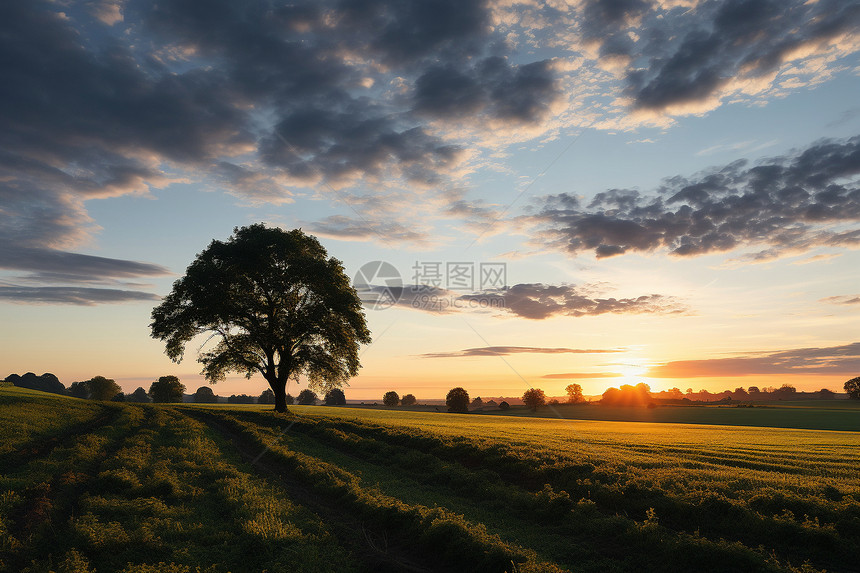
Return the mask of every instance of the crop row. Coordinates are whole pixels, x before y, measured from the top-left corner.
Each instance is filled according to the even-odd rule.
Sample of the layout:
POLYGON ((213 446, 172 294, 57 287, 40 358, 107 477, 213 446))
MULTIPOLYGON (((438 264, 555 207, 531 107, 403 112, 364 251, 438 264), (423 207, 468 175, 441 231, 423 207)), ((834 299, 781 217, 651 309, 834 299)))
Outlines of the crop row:
POLYGON ((39 571, 123 571, 127 573, 155 571, 256 571, 265 570, 320 571, 356 571, 362 569, 315 515, 298 505, 252 472, 242 471, 240 461, 227 458, 199 422, 173 410, 155 407, 119 406, 121 414, 116 423, 80 437, 73 446, 56 448, 49 454, 2 476, 2 552, 0 570, 39 571))
MULTIPOLYGON (((324 456, 337 463, 340 473, 351 461, 328 454, 313 444, 319 442, 359 460, 352 475, 354 487, 362 487, 356 475, 371 476, 372 465, 389 469, 376 477, 389 482, 388 489, 401 499, 413 491, 422 491, 413 499, 433 499, 447 507, 455 507, 474 517, 473 522, 491 524, 494 516, 503 516, 507 523, 493 529, 542 530, 549 550, 541 555, 554 555, 548 537, 560 537, 566 540, 566 552, 558 562, 577 569, 601 568, 611 561, 616 567, 645 570, 676 569, 722 569, 730 565, 740 569, 780 569, 769 547, 766 552, 723 540, 721 535, 706 536, 700 531, 665 526, 660 510, 643 504, 630 487, 618 488, 616 483, 607 484, 596 478, 602 472, 587 463, 563 466, 534 456, 513 455, 508 451, 477 446, 475 442, 364 424, 303 417, 287 421, 267 413, 235 412, 230 417, 244 432, 255 434, 260 443, 277 443, 295 456, 303 454, 319 462, 324 456), (415 488, 399 487, 386 475, 413 482, 415 488), (640 515, 635 521, 627 515, 640 515), (432 498, 434 489, 441 493, 432 498)), ((704 511, 707 520, 725 510, 704 502, 695 507, 683 507, 689 517, 698 517, 697 512, 704 511)), ((784 518, 776 524, 792 532, 799 530, 811 538, 805 526, 784 518)), ((787 544, 783 553, 796 563, 803 555, 789 554, 787 544)), ((647 496, 644 501, 665 501, 666 495, 647 496)), ((756 514, 755 526, 761 527, 769 519, 756 514)))
POLYGON ((368 522, 384 525, 388 534, 399 537, 398 542, 407 541, 427 559, 432 559, 448 569, 470 571, 546 571, 561 570, 549 563, 537 561, 532 551, 503 542, 498 536, 489 534, 482 524, 469 523, 460 516, 441 507, 431 507, 406 503, 397 498, 386 495, 374 488, 363 487, 359 477, 337 466, 290 448, 284 441, 283 433, 274 428, 247 423, 237 412, 197 413, 203 420, 214 418, 271 458, 295 479, 299 480, 317 494, 368 522))

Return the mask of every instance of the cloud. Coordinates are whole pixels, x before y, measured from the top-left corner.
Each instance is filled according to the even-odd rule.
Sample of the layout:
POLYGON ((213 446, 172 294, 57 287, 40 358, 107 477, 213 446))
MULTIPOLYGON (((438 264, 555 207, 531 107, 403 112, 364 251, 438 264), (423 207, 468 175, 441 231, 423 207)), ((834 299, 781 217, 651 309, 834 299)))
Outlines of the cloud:
POLYGON ((841 304, 845 305, 854 304, 860 304, 860 294, 855 295, 843 295, 827 297, 820 300, 820 302, 835 304, 841 304))
POLYGON ((586 286, 582 288, 571 285, 547 285, 539 283, 519 284, 510 287, 500 294, 473 294, 460 296, 460 300, 475 301, 499 299, 501 305, 507 312, 523 318, 541 320, 557 316, 581 317, 608 314, 679 314, 687 312, 688 308, 676 298, 658 294, 643 295, 635 298, 599 298, 594 296, 586 286))
POLYGON ((543 375, 541 378, 548 379, 561 379, 565 380, 572 379, 591 379, 610 378, 623 377, 623 375, 618 373, 560 373, 543 375))
POLYGON ((738 377, 752 375, 785 374, 856 374, 860 369, 860 342, 840 346, 817 348, 805 348, 767 353, 750 354, 746 356, 727 358, 676 361, 652 367, 645 376, 656 378, 731 377, 738 377))
MULTIPOLYGON (((704 2, 694 10, 667 19, 663 25, 655 25, 647 30, 641 55, 648 59, 627 71, 627 93, 632 98, 634 108, 672 113, 705 109, 729 94, 753 95, 771 88, 777 81, 778 72, 787 70, 789 65, 817 54, 845 55, 841 44, 849 44, 848 53, 857 49, 856 40, 850 40, 860 23, 860 6, 839 0, 823 0, 816 2, 790 2, 779 0, 731 0, 726 2, 704 2), (682 20, 687 26, 677 26, 682 20)), ((624 53, 631 56, 638 55, 627 49, 624 53)))
POLYGON ((614 349, 583 349, 561 348, 535 347, 505 346, 472 348, 450 352, 429 353, 418 355, 424 358, 448 358, 492 356, 507 355, 519 353, 552 354, 593 354, 622 352, 622 350, 614 349))
MULTIPOLYGON (((663 115, 721 102, 727 95, 742 101, 788 92, 826 79, 845 66, 844 57, 857 51, 858 6, 841 1, 649 2, 642 0, 598 0, 538 6, 470 0, 363 2, 252 0, 248 2, 167 0, 101 0, 77 3, 42 0, 0 1, 0 70, 4 87, 0 96, 0 241, 20 262, 27 248, 72 253, 99 233, 86 208, 88 200, 133 194, 144 195, 177 179, 213 186, 251 203, 293 201, 299 191, 321 185, 314 198, 339 202, 335 186, 390 181, 404 189, 448 190, 478 165, 479 152, 557 134, 566 127, 592 125, 602 128, 638 125, 634 114, 663 115)), ((331 236, 357 236, 360 231, 345 220, 329 219, 318 223, 331 236)), ((470 204, 447 207, 427 201, 436 210, 427 217, 469 218, 470 204)), ((471 218, 493 221, 492 208, 474 200, 471 218)), ((623 251, 620 243, 593 246, 604 256, 623 251)), ((860 237, 833 233, 830 240, 843 244, 860 237)), ((410 240, 404 227, 390 230, 396 240, 410 240)), ((618 236, 636 232, 619 224, 618 236)), ((378 220, 363 210, 356 219, 378 220)))
MULTIPOLYGON (((26 248, 70 252, 91 240, 98 230, 86 211, 87 200, 143 193, 171 182, 168 172, 233 193, 249 202, 293 202, 296 188, 385 178, 401 181, 404 186, 442 186, 469 154, 461 142, 444 137, 436 122, 451 121, 459 112, 451 87, 430 80, 442 76, 468 80, 472 102, 468 115, 474 126, 494 122, 538 125, 559 95, 555 72, 548 60, 530 61, 513 57, 512 49, 492 29, 489 10, 483 1, 399 2, 213 2, 109 0, 59 4, 45 0, 11 0, 0 4, 0 47, 4 87, 0 105, 0 240, 12 254, 6 262, 25 260, 26 248)), ((317 225, 332 236, 356 235, 356 227, 331 218, 317 225)), ((390 230, 393 240, 410 240, 406 227, 390 230)), ((336 192, 319 194, 337 202, 336 192)))
POLYGON ((860 190, 856 177, 860 174, 860 136, 843 141, 821 141, 794 155, 773 158, 752 166, 741 160, 688 178, 678 176, 665 180, 658 194, 644 195, 636 191, 615 189, 599 193, 585 206, 577 196, 565 193, 541 199, 538 214, 526 218, 540 227, 537 241, 575 255, 588 251, 601 258, 636 252, 664 250, 675 256, 688 257, 752 247, 763 249, 744 256, 747 261, 761 261, 822 246, 854 247, 860 243, 860 190))
POLYGON ((151 293, 136 291, 114 289, 79 287, 40 287, 0 286, 0 300, 16 303, 43 304, 65 304, 85 306, 108 303, 120 303, 161 300, 158 296, 151 293))
POLYGON ((32 271, 49 279, 53 275, 64 280, 77 280, 90 281, 94 278, 127 278, 145 276, 161 276, 170 274, 169 270, 159 265, 45 249, 31 249, 21 248, 0 251, 0 268, 32 271))
POLYGON ((364 302, 374 308, 393 306, 439 314, 473 311, 480 312, 493 312, 498 316, 514 316, 535 320, 541 320, 559 316, 579 317, 609 314, 683 314, 689 311, 688 307, 676 297, 657 294, 644 295, 634 298, 604 298, 596 296, 592 285, 577 286, 571 285, 549 285, 536 283, 532 284, 518 284, 502 289, 496 289, 483 292, 466 292, 425 285, 386 286, 382 285, 362 285, 359 294, 364 302))

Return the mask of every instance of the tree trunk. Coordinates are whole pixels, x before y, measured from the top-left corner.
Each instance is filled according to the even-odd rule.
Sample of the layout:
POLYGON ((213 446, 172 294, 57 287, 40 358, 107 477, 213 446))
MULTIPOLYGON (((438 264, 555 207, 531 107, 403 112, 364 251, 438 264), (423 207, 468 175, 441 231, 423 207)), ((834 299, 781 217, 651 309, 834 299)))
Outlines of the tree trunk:
POLYGON ((280 413, 287 413, 286 394, 286 383, 280 384, 276 381, 275 382, 269 381, 271 387, 275 396, 275 410, 280 413))

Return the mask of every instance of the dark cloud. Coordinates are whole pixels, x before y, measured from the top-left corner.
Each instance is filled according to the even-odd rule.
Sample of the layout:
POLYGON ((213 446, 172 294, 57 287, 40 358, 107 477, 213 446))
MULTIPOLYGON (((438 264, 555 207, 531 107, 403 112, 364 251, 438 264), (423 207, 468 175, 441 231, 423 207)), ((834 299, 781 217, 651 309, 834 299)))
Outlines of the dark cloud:
MULTIPOLYGON (((501 346, 473 348, 450 352, 430 353, 418 355, 424 358, 448 358, 492 356, 507 355, 519 353, 550 354, 593 354, 622 352, 622 350, 614 349, 583 349, 539 347, 501 346)), ((596 375, 593 377, 600 377, 600 375, 596 375)), ((550 377, 554 375, 544 377, 550 377)))
POLYGON ((446 118, 461 118, 488 111, 494 117, 532 123, 543 119, 559 95, 547 60, 522 66, 512 66, 503 58, 495 56, 480 61, 471 68, 461 68, 449 63, 445 66, 434 66, 425 71, 416 81, 415 106, 416 111, 446 118))
MULTIPOLYGON (((470 112, 474 117, 531 123, 541 120, 558 89, 547 62, 512 63, 510 49, 492 33, 489 10, 483 1, 327 2, 165 0, 157 3, 130 0, 121 4, 9 0, 0 4, 0 70, 4 86, 0 93, 0 238, 3 245, 2 268, 32 272, 28 280, 43 279, 47 284, 94 271, 116 278, 163 274, 164 268, 145 263, 84 257, 70 252, 98 231, 86 212, 86 200, 150 191, 150 186, 167 184, 166 171, 184 171, 252 200, 289 201, 287 185, 393 174, 411 182, 435 186, 461 160, 464 150, 425 129, 424 123, 453 115, 448 93, 433 94, 423 79, 437 69, 456 69, 468 75, 479 105, 470 112)), ((319 223, 336 235, 337 220, 319 223)))
POLYGON ((856 374, 860 369, 860 342, 840 346, 817 348, 806 348, 767 353, 751 354, 746 356, 727 358, 680 361, 671 362, 651 368, 645 376, 659 378, 726 377, 735 377, 751 375, 784 374, 856 374))
POLYGON ((0 300, 16 303, 43 304, 63 304, 87 306, 108 303, 120 303, 161 300, 158 296, 147 292, 99 288, 77 287, 38 287, 0 286, 0 300))
POLYGON ((664 248, 676 256, 694 256, 752 246, 765 247, 750 259, 767 260, 788 251, 807 250, 817 246, 854 246, 860 243, 860 187, 854 177, 860 173, 860 136, 845 141, 823 141, 793 156, 774 158, 753 167, 741 161, 687 179, 679 176, 666 180, 658 195, 645 195, 629 190, 612 190, 598 194, 586 206, 575 196, 563 194, 543 199, 540 211, 532 220, 547 226, 543 235, 549 243, 572 254, 591 251, 599 258, 638 251, 643 252, 664 248))
MULTIPOLYGON (((664 110, 673 106, 699 103, 719 95, 720 90, 732 81, 754 81, 765 78, 799 53, 820 51, 845 34, 854 32, 860 24, 860 4, 840 0, 823 0, 816 2, 773 0, 731 0, 723 2, 705 2, 692 11, 658 20, 646 35, 647 46, 641 48, 648 61, 628 73, 628 90, 636 108, 664 110)), ((642 10, 635 4, 626 13, 642 10)), ((608 22, 608 17, 597 21, 608 22)))

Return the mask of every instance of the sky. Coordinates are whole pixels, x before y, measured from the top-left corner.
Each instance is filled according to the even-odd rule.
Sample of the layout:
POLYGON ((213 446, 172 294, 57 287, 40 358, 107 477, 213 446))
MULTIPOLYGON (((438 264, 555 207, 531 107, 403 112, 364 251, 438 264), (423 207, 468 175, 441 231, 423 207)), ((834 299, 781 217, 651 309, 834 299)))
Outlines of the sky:
MULTIPOLYGON (((437 399, 458 384, 475 396, 519 396, 531 386, 559 396, 574 382, 590 396, 621 384, 714 391, 750 386, 840 390, 844 381, 860 373, 860 2, 847 0, 786 0, 358 1, 4 0, 0 5, 0 366, 0 375, 52 372, 65 384, 103 374, 131 391, 169 373, 179 376, 190 392, 205 384, 194 356, 204 340, 190 343, 184 362, 173 364, 149 331, 152 309, 212 239, 227 240, 234 228, 258 222, 315 235, 360 287, 373 342, 361 349, 362 370, 346 390, 347 399, 378 400, 389 390, 437 399)), ((266 387, 262 378, 231 377, 212 388, 219 395, 258 394, 266 387)))

